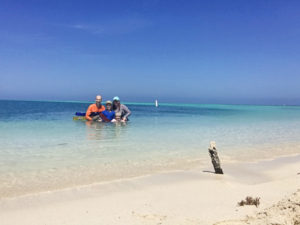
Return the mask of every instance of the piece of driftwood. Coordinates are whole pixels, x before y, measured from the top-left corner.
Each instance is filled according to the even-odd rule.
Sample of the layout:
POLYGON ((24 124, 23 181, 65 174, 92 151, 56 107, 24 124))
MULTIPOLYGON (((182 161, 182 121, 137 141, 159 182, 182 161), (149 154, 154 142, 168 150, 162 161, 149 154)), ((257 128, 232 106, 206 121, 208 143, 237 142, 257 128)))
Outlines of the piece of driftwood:
POLYGON ((216 147, 216 143, 213 141, 210 142, 209 152, 214 168, 216 174, 223 174, 223 171, 221 167, 220 159, 219 159, 216 147))

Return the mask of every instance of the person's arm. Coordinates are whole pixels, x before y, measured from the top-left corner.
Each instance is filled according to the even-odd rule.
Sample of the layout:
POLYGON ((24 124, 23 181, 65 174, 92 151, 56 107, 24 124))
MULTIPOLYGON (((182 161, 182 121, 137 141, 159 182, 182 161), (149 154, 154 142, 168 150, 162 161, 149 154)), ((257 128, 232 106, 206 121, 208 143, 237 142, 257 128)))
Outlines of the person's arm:
POLYGON ((116 112, 112 111, 112 119, 115 119, 115 113, 116 112))
POLYGON ((116 122, 115 116, 115 112, 113 110, 112 113, 112 117, 111 122, 116 122))
POLYGON ((88 121, 92 121, 92 117, 91 119, 90 114, 92 113, 91 106, 89 106, 86 112, 86 116, 85 117, 88 121))
POLYGON ((131 115, 131 111, 129 110, 127 106, 123 105, 122 106, 123 111, 124 109, 125 114, 122 119, 124 120, 128 120, 126 119, 131 115))
POLYGON ((103 121, 108 122, 109 122, 111 121, 107 118, 108 114, 107 116, 107 111, 103 111, 100 113, 100 117, 103 121))

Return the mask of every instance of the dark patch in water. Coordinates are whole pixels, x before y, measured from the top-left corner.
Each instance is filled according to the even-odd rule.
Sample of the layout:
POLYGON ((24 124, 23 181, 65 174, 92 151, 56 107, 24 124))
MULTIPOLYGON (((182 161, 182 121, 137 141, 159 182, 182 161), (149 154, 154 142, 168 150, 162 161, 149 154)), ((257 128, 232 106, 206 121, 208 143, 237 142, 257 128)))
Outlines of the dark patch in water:
POLYGON ((69 144, 67 143, 60 143, 56 145, 63 146, 69 144))

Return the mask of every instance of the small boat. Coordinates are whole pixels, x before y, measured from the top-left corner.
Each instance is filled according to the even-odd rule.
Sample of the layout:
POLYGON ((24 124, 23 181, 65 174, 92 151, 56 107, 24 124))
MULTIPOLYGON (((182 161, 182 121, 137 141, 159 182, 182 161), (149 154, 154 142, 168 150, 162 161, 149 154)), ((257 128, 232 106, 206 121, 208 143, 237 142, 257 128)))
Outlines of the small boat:
POLYGON ((158 107, 158 100, 156 98, 155 102, 155 106, 158 107))
MULTIPOLYGON (((87 121, 86 116, 85 118, 86 113, 78 112, 76 112, 74 117, 73 115, 73 120, 76 120, 87 121)), ((109 122, 111 121, 107 119, 102 113, 97 112, 93 112, 89 115, 92 116, 94 116, 99 115, 100 117, 100 121, 105 122, 109 122)))
POLYGON ((73 120, 79 120, 86 121, 85 115, 86 114, 81 112, 77 112, 76 112, 74 117, 73 115, 73 120))

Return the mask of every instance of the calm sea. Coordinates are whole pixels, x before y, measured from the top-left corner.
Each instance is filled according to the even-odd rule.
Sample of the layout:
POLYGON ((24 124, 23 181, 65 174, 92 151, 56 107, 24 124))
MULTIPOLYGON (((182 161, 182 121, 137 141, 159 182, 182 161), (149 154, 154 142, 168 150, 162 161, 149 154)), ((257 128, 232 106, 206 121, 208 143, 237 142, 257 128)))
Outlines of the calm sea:
POLYGON ((125 104, 133 111, 128 124, 90 123, 72 120, 73 114, 78 111, 84 112, 90 103, 58 102, 19 101, 2 101, 0 103, 0 197, 8 197, 35 192, 53 190, 62 188, 136 176, 177 169, 191 168, 210 161, 207 150, 210 140, 216 141, 220 156, 223 161, 235 161, 256 160, 292 154, 300 152, 300 106, 262 106, 228 105, 172 104, 162 104, 157 108, 152 104, 143 104, 131 103, 125 104))

